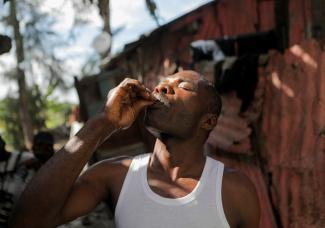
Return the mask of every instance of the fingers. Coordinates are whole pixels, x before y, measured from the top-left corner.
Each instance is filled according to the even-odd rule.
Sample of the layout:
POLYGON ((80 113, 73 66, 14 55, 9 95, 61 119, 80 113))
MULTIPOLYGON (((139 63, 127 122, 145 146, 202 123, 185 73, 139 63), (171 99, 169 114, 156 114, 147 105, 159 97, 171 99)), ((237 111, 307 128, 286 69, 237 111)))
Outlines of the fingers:
POLYGON ((148 100, 149 101, 154 101, 157 99, 151 94, 150 90, 146 89, 144 91, 140 90, 138 95, 144 99, 148 100))
POLYGON ((134 111, 135 116, 137 116, 141 110, 145 107, 150 105, 153 104, 156 99, 151 93, 149 89, 147 88, 137 80, 128 78, 126 78, 120 85, 121 88, 128 93, 129 97, 129 103, 132 107, 134 111))
POLYGON ((121 128, 129 127, 134 121, 142 109, 147 106, 153 104, 156 99, 152 96, 150 91, 143 85, 137 80, 128 78, 123 81, 116 87, 108 92, 107 99, 104 110, 105 114, 110 121, 115 124, 121 128))
POLYGON ((127 78, 123 80, 118 87, 119 87, 123 89, 128 91, 136 89, 137 90, 145 90, 144 84, 143 86, 138 80, 129 78, 127 78))
POLYGON ((118 87, 119 87, 123 90, 128 94, 131 101, 135 101, 138 99, 142 99, 150 101, 154 101, 156 100, 151 94, 150 90, 148 89, 142 84, 137 80, 128 78, 127 78, 123 80, 118 87))

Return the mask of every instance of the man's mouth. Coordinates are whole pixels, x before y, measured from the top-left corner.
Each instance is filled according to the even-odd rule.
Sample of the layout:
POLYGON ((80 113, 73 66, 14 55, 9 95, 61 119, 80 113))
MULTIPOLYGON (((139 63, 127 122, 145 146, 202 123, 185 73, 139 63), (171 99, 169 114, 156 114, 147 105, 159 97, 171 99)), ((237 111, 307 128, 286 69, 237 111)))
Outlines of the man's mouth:
POLYGON ((159 103, 161 103, 168 108, 170 107, 170 103, 167 97, 162 93, 153 93, 152 95, 157 99, 155 103, 154 104, 158 102, 159 103))

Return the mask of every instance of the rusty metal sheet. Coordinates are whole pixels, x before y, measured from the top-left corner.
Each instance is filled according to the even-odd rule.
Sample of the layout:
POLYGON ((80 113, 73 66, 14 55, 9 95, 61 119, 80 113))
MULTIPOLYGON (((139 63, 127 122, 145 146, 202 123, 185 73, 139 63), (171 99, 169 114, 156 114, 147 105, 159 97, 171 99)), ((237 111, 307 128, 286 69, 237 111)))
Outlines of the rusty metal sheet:
POLYGON ((312 1, 302 0, 293 0, 289 1, 289 44, 290 46, 301 42, 306 38, 310 37, 311 33, 312 19, 311 20, 312 1))
POLYGON ((278 210, 283 227, 308 227, 313 228, 325 226, 325 188, 324 184, 325 176, 325 155, 324 150, 325 138, 323 133, 325 126, 325 53, 316 40, 308 40, 290 47, 284 55, 271 51, 268 69, 269 74, 266 86, 262 120, 263 156, 266 162, 266 166, 271 177, 272 200, 278 210))
POLYGON ((183 68, 188 68, 191 61, 189 47, 191 42, 200 39, 212 39, 220 38, 224 36, 232 36, 252 33, 260 31, 267 31, 274 28, 274 1, 238 0, 229 0, 225 1, 216 1, 207 4, 181 17, 154 31, 147 37, 137 42, 137 46, 131 50, 129 49, 111 60, 105 67, 107 69, 122 67, 131 74, 140 75, 149 87, 157 80, 157 75, 165 75, 164 62, 167 59, 174 62, 178 61, 183 68), (192 30, 197 22, 199 22, 199 28, 192 30))
POLYGON ((233 168, 242 172, 251 180, 254 185, 256 189, 259 200, 261 211, 260 223, 259 227, 264 228, 277 228, 274 216, 273 217, 272 207, 269 200, 267 186, 263 175, 258 165, 253 162, 247 162, 251 159, 243 160, 235 160, 219 154, 215 154, 213 157, 220 161, 224 163, 229 167, 233 168))

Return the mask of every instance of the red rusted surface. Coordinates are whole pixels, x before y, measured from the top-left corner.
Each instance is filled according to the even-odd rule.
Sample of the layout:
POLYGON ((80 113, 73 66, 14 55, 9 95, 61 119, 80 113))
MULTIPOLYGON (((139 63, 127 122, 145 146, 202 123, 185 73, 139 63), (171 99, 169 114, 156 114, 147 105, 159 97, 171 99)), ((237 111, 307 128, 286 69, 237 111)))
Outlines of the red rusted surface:
MULTIPOLYGON (((244 112, 240 112, 241 100, 237 98, 235 93, 222 94, 223 105, 218 124, 210 134, 206 146, 209 155, 225 163, 227 167, 236 169, 246 174, 253 183, 257 191, 260 204, 261 212, 260 227, 267 228, 276 228, 277 226, 275 218, 273 214, 269 191, 267 184, 267 180, 263 171, 263 165, 258 157, 260 153, 259 149, 254 144, 252 134, 254 125, 256 127, 262 111, 264 99, 265 83, 265 72, 262 68, 258 71, 260 72, 254 98, 248 109, 244 112)), ((258 135, 256 139, 260 139, 258 135)))
POLYGON ((311 27, 312 23, 311 16, 311 7, 312 1, 302 0, 290 0, 289 3, 289 44, 292 45, 302 42, 305 38, 307 38, 311 36, 311 27))
POLYGON ((240 112, 242 101, 236 97, 236 93, 232 92, 225 94, 221 94, 222 100, 222 109, 221 113, 219 117, 217 126, 212 130, 207 140, 207 144, 209 144, 209 147, 215 149, 213 150, 221 149, 230 153, 251 155, 255 153, 252 151, 256 149, 252 147, 252 143, 251 135, 253 131, 252 125, 257 121, 261 114, 264 97, 265 82, 264 71, 261 67, 260 70, 260 77, 259 75, 257 86, 255 90, 254 99, 247 110, 244 112, 240 112))
POLYGON ((270 52, 269 64, 265 70, 260 69, 259 82, 255 92, 255 98, 247 112, 239 113, 241 101, 232 94, 223 94, 223 107, 219 125, 211 133, 208 141, 210 153, 229 166, 243 171, 254 183, 258 193, 262 210, 260 227, 276 227, 270 202, 266 197, 269 195, 281 225, 285 227, 305 227, 315 228, 325 227, 325 108, 325 51, 316 40, 306 40, 300 44, 293 45, 282 54, 275 51, 270 52), (256 127, 256 137, 259 147, 254 147, 249 129, 252 125, 256 127), (240 138, 243 131, 247 137, 240 138), (260 113, 261 125, 257 122, 260 113))
POLYGON ((221 36, 229 36, 248 33, 252 33, 256 32, 257 16, 257 1, 253 0, 240 1, 232 0, 226 1, 220 1, 217 5, 217 12, 218 22, 221 28, 221 36))
POLYGON ((325 227, 325 221, 325 145, 325 137, 324 133, 325 125, 325 52, 315 40, 309 40, 290 48, 282 55, 276 52, 271 52, 268 70, 269 74, 266 87, 263 109, 261 136, 263 143, 261 150, 267 170, 271 175, 272 200, 280 215, 281 221, 284 227, 325 227))
POLYGON ((121 68, 144 82, 147 86, 152 88, 157 82, 160 76, 164 76, 170 74, 168 67, 178 62, 182 68, 189 68, 191 62, 190 49, 191 42, 202 39, 214 39, 221 38, 225 36, 233 36, 252 33, 260 31, 268 31, 274 28, 275 24, 274 19, 274 1, 240 0, 228 0, 226 1, 215 1, 207 4, 155 30, 146 37, 129 45, 123 52, 111 60, 105 67, 108 70, 117 68, 121 68), (164 64, 167 60, 170 64, 168 65, 164 64))
POLYGON ((258 17, 258 21, 257 22, 259 27, 263 29, 264 30, 269 30, 274 29, 275 24, 274 7, 274 1, 259 1, 258 9, 259 9, 257 17, 258 17))

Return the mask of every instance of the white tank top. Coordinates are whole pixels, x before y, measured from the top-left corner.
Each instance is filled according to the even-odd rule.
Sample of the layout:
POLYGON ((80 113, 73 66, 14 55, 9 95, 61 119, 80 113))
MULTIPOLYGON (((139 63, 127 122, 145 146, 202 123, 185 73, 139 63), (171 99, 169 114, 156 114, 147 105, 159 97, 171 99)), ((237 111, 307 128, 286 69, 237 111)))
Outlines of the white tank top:
POLYGON ((223 163, 207 157, 203 171, 199 181, 191 193, 183 197, 174 199, 170 198, 166 198, 159 195, 152 191, 148 184, 147 177, 147 170, 150 154, 144 154, 134 158, 130 166, 122 187, 120 195, 116 206, 115 215, 116 228, 209 228, 229 228, 223 209, 222 203, 221 190, 222 179, 224 167, 223 163))

